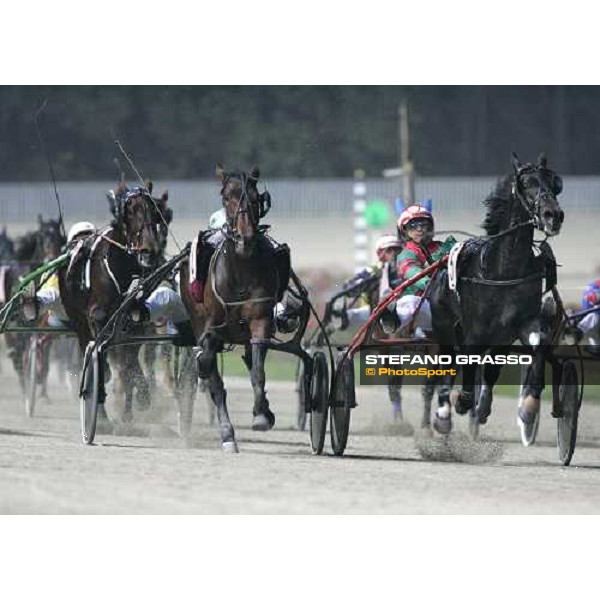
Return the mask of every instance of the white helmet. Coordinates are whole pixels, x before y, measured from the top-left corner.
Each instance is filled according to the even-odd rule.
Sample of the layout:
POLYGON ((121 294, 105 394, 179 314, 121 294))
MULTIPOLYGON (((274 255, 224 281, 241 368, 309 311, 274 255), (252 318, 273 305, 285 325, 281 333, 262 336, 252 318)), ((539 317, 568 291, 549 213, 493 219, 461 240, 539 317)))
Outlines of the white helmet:
POLYGON ((380 251, 392 248, 401 248, 403 244, 397 235, 390 234, 386 234, 381 236, 376 243, 375 249, 377 253, 380 251))
POLYGON ((220 229, 227 222, 227 218, 225 208, 221 208, 213 213, 210 217, 209 222, 209 228, 214 229, 220 229))
POLYGON ((91 234, 95 232, 96 230, 95 226, 90 222, 83 221, 74 224, 70 229, 68 233, 67 239, 67 243, 70 244, 75 237, 83 233, 91 234))

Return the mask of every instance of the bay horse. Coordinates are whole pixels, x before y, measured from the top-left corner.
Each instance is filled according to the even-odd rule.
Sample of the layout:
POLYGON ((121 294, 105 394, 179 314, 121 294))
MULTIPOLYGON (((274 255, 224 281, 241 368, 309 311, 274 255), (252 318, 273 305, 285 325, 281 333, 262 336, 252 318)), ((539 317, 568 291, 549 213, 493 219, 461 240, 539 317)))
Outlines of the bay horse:
MULTIPOLYGON (((38 228, 16 238, 13 243, 5 240, 2 244, 5 248, 3 262, 8 261, 1 269, 0 284, 2 288, 0 292, 0 305, 7 301, 17 289, 19 278, 46 262, 54 259, 59 256, 66 241, 60 220, 50 219, 45 221, 42 216, 38 214, 38 228)), ((29 345, 29 334, 5 333, 9 356, 17 373, 22 391, 26 391, 26 385, 24 377, 24 354, 29 345)), ((42 388, 41 396, 47 398, 47 381, 51 341, 50 336, 42 346, 40 372, 42 388)), ((7 238, 5 228, 3 234, 0 238, 7 238)))
MULTIPOLYGON (((547 243, 534 241, 534 231, 539 229, 547 238, 559 235, 565 216, 556 198, 562 192, 562 179, 548 167, 545 154, 540 154, 536 163, 521 163, 517 155, 512 153, 512 173, 500 180, 484 202, 488 212, 482 225, 488 235, 469 240, 458 256, 456 272, 456 292, 448 288, 448 270, 442 270, 432 283, 430 302, 434 337, 441 343, 441 353, 451 353, 457 346, 462 352, 482 354, 489 350, 492 355, 508 353, 516 339, 533 349, 533 365, 524 388, 518 419, 522 437, 530 439, 535 436, 542 389, 546 348, 541 343, 542 280, 546 278, 547 289, 554 285, 556 277, 556 262, 547 243)), ((486 423, 491 413, 493 388, 502 367, 485 363, 480 398, 474 398, 474 387, 477 365, 463 365, 463 382, 455 407, 457 414, 465 414, 478 404, 480 423, 486 423)))
MULTIPOLYGON (((112 225, 83 240, 74 248, 71 262, 59 271, 60 292, 65 311, 72 323, 77 335, 81 352, 84 353, 87 347, 122 302, 122 295, 128 290, 134 279, 143 275, 156 267, 160 249, 158 231, 162 216, 147 187, 136 187, 132 189, 121 189, 120 219, 113 221, 112 225)), ((140 347, 124 347, 114 348, 111 362, 116 365, 121 386, 125 393, 125 406, 123 420, 131 420, 134 385, 139 364, 137 356, 140 347)), ((106 394, 104 384, 105 365, 100 363, 100 402, 97 416, 107 424, 108 420, 104 405, 106 394)), ((86 389, 83 394, 89 394, 92 390, 86 389)))
POLYGON ((207 276, 201 299, 194 295, 189 284, 189 263, 183 262, 181 270, 180 293, 191 319, 194 335, 197 341, 197 363, 200 378, 208 380, 210 394, 217 411, 223 450, 227 452, 238 452, 234 429, 228 414, 224 384, 217 367, 216 354, 223 350, 224 344, 244 344, 244 362, 249 370, 254 396, 252 429, 264 431, 272 429, 276 417, 270 409, 265 390, 265 362, 268 342, 274 333, 273 309, 288 284, 282 272, 272 244, 261 231, 258 220, 266 213, 257 185, 260 174, 259 168, 255 167, 248 173, 241 171, 226 172, 222 165, 218 165, 216 172, 222 186, 221 195, 227 218, 220 241, 210 259, 207 276))
MULTIPOLYGON (((156 391, 156 374, 155 367, 158 348, 156 344, 147 343, 136 347, 138 351, 143 348, 143 356, 146 374, 143 372, 139 364, 139 360, 133 362, 133 379, 134 385, 137 389, 137 406, 144 409, 149 407, 156 391)), ((172 209, 168 207, 168 192, 166 189, 159 197, 151 196, 162 217, 159 222, 157 231, 159 248, 159 253, 156 264, 157 268, 166 261, 165 255, 169 232, 169 227, 172 221, 173 213, 172 209)), ((123 201, 130 190, 122 175, 115 189, 106 194, 110 211, 113 216, 113 225, 120 228, 123 218, 123 201)), ((172 359, 173 349, 171 345, 160 345, 160 352, 167 365, 166 372, 168 378, 171 371, 170 366, 172 359)), ((150 332, 162 333, 167 324, 147 324, 144 326, 140 325, 138 329, 146 328, 150 332)), ((145 186, 149 193, 153 193, 153 182, 147 179, 145 186)), ((167 384, 172 387, 170 379, 167 384)))

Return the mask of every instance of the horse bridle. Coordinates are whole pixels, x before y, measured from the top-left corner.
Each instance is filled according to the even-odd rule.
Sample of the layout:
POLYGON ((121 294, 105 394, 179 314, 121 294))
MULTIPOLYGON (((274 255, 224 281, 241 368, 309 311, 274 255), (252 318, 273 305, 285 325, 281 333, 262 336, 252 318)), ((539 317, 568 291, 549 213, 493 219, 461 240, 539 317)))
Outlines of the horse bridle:
POLYGON ((269 211, 271 207, 271 200, 270 193, 266 190, 262 194, 258 194, 258 219, 254 219, 254 213, 251 206, 252 202, 248 196, 248 181, 258 182, 258 178, 252 176, 248 176, 244 171, 238 174, 229 174, 223 183, 221 194, 224 206, 226 201, 224 196, 224 192, 230 180, 235 177, 240 179, 242 189, 240 198, 234 215, 228 221, 229 228, 232 234, 236 234, 235 224, 239 216, 243 214, 249 214, 253 227, 258 229, 258 223, 269 211))
MULTIPOLYGON (((148 205, 160 215, 160 211, 150 193, 146 188, 136 187, 129 191, 124 197, 122 203, 122 208, 123 208, 121 216, 122 221, 121 225, 127 238, 127 225, 125 221, 126 208, 128 201, 132 200, 133 198, 140 197, 144 199, 144 221, 148 213, 148 205)), ((135 241, 121 245, 126 252, 130 254, 138 254, 142 251, 140 245, 140 241, 143 234, 143 226, 135 235, 135 241)))
MULTIPOLYGON (((526 224, 533 224, 535 228, 542 230, 539 212, 542 200, 549 198, 556 197, 556 193, 541 185, 541 180, 538 176, 539 185, 537 194, 532 203, 527 201, 523 194, 519 189, 519 181, 522 176, 531 173, 538 173, 542 168, 531 165, 524 165, 518 169, 516 175, 511 184, 511 195, 518 200, 530 219, 526 224)), ((556 174, 554 178, 560 179, 556 174)), ((515 225, 521 225, 521 222, 515 225)))

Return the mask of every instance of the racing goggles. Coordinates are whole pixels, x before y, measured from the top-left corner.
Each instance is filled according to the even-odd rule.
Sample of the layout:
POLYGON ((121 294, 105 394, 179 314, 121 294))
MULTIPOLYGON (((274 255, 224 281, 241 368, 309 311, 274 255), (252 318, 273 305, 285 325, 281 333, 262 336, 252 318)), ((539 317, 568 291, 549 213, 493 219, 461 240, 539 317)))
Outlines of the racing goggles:
POLYGON ((406 229, 410 231, 410 230, 431 231, 433 230, 433 224, 431 220, 426 218, 420 218, 411 220, 406 226, 406 229))

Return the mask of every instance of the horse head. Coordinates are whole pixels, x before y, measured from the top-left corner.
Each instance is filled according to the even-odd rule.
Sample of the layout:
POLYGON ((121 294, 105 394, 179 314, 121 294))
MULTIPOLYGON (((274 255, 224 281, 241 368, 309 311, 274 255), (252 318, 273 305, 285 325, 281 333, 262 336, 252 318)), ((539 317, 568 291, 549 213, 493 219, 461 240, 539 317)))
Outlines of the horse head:
POLYGON ((158 208, 148 189, 144 187, 136 187, 126 192, 122 201, 122 218, 116 225, 125 239, 127 248, 136 255, 141 266, 145 268, 152 267, 156 265, 161 250, 158 231, 162 221, 158 208))
POLYGON ((255 247, 259 221, 268 211, 270 207, 270 198, 267 193, 259 194, 257 187, 260 172, 258 167, 253 167, 250 173, 240 171, 226 172, 223 166, 219 164, 216 169, 216 173, 222 184, 221 193, 222 201, 226 211, 227 221, 229 228, 233 235, 236 253, 242 256, 247 257, 251 255, 255 247))
POLYGON ((62 249, 66 243, 66 239, 63 234, 60 221, 52 219, 44 221, 41 215, 38 215, 37 247, 36 252, 36 258, 44 261, 51 260, 58 257, 61 253, 62 249))
MULTIPOLYGON (((154 197, 153 199, 160 214, 158 229, 159 244, 161 249, 161 253, 165 252, 167 244, 169 227, 172 221, 173 215, 173 211, 168 205, 168 192, 166 189, 160 197, 154 197)), ((152 183, 148 182, 150 191, 152 188, 152 183)))
POLYGON ((553 171, 547 167, 547 160, 545 154, 541 153, 538 158, 537 164, 528 163, 522 164, 517 156, 513 151, 512 156, 512 163, 514 171, 513 188, 513 195, 520 200, 523 207, 537 228, 549 236, 555 236, 560 232, 564 218, 564 213, 559 204, 557 197, 563 189, 562 178, 553 171))

